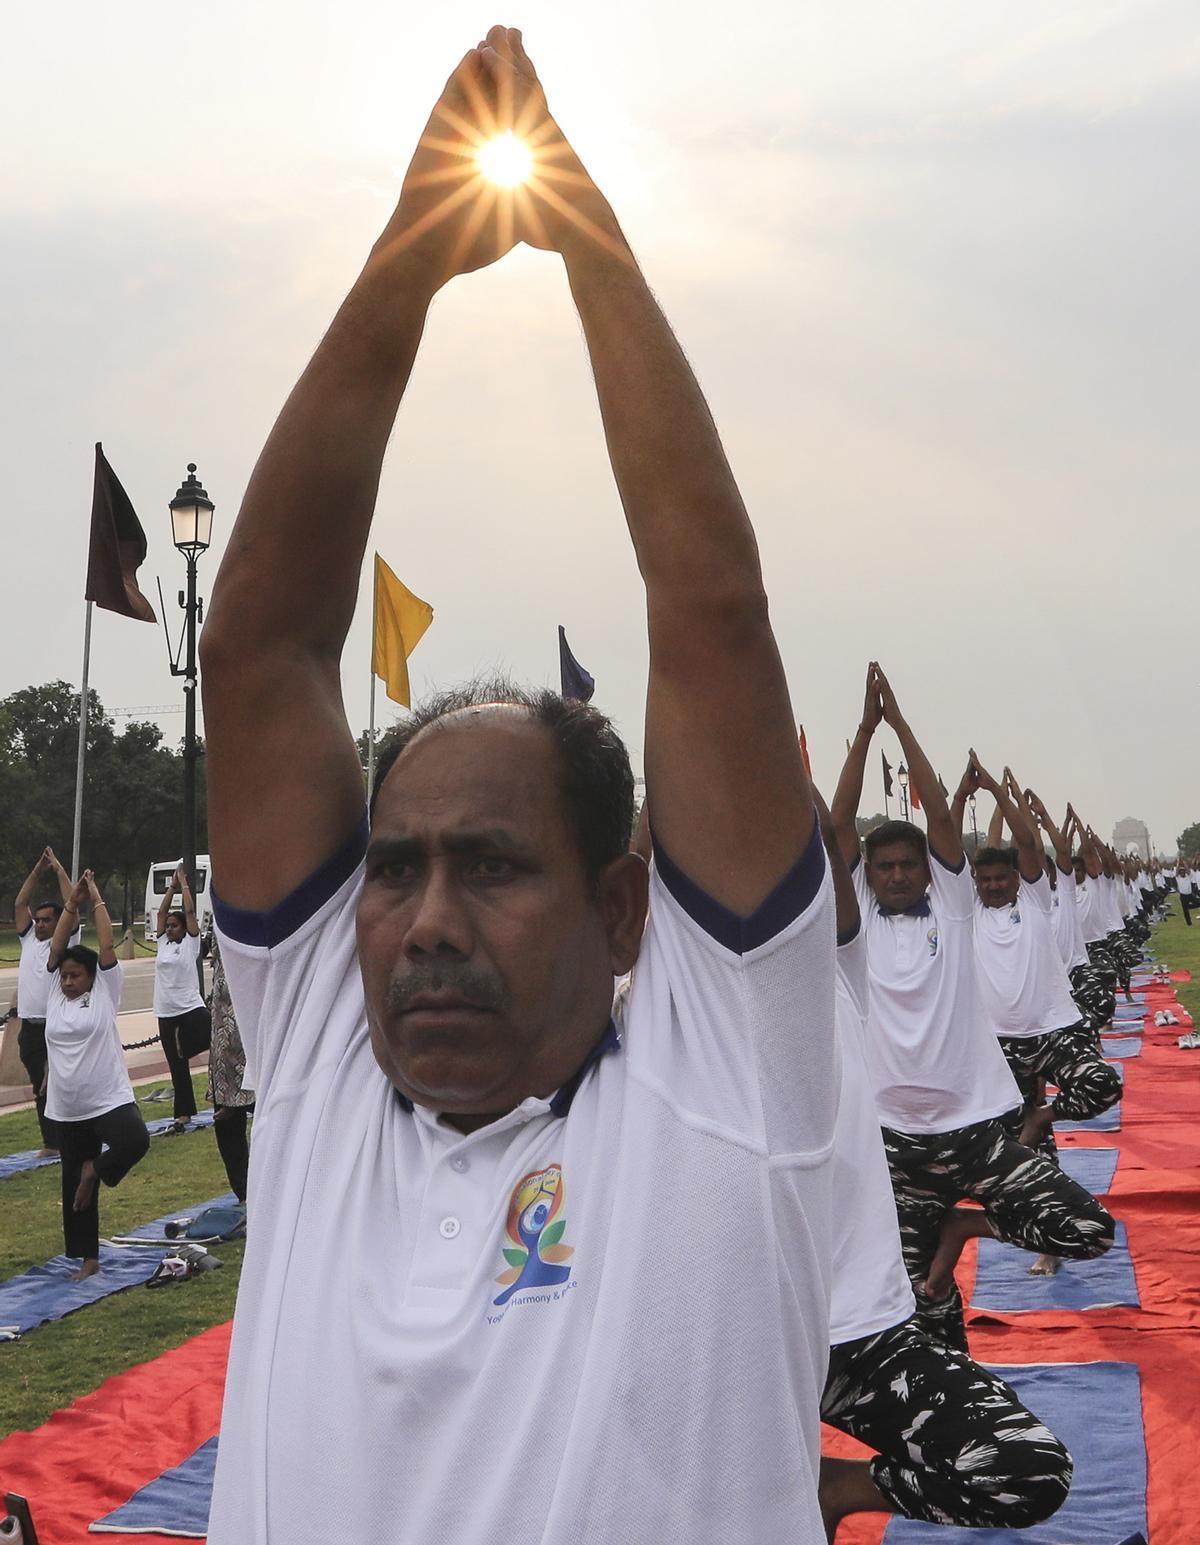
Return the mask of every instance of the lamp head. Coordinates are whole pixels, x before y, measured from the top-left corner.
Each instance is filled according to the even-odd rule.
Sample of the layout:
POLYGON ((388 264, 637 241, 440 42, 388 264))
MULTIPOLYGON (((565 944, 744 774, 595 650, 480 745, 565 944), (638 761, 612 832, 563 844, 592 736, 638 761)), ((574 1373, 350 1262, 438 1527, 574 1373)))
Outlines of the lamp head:
POLYGON ((187 470, 189 474, 170 503, 173 537, 173 542, 177 549, 192 557, 207 549, 211 543, 212 518, 215 507, 196 477, 196 464, 189 462, 187 470))

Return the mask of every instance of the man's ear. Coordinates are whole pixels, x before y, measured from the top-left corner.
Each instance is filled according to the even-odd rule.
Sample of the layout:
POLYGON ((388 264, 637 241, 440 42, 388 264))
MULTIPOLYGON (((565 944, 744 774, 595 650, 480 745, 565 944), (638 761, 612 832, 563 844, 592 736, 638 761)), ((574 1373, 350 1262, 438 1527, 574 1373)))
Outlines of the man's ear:
POLYGON ((609 944, 613 975, 622 975, 631 969, 637 958, 645 925, 648 908, 649 868, 642 857, 633 852, 621 856, 606 866, 599 878, 599 900, 609 944))

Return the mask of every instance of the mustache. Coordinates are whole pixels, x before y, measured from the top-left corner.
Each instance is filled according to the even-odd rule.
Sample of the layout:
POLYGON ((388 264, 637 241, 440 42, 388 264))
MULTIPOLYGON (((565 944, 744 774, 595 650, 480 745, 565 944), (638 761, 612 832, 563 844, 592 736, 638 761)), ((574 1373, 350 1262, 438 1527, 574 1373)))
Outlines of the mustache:
POLYGON ((390 981, 384 999, 385 1011, 398 1014, 409 1008, 417 997, 429 993, 451 993, 466 1000, 475 1007, 500 1012, 506 1011, 510 1004, 510 995, 501 981, 489 973, 465 963, 442 962, 411 966, 403 976, 390 981))

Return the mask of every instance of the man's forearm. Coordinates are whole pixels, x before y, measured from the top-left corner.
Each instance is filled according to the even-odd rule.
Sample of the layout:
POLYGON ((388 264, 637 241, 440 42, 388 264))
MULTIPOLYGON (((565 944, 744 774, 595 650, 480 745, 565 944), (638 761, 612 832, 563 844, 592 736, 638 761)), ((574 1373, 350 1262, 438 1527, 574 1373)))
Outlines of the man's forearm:
POLYGON ((856 820, 860 806, 867 758, 873 735, 867 725, 861 724, 851 745, 838 782, 830 809, 832 825, 847 863, 852 864, 860 854, 856 820))
POLYGON ((280 413, 253 472, 218 577, 204 635, 210 649, 225 636, 241 641, 249 631, 266 644, 284 649, 302 647, 337 656, 353 615, 362 558, 369 533, 384 453, 420 341, 431 297, 427 276, 419 266, 373 253, 280 413))
POLYGON ((566 257, 568 276, 589 349, 611 461, 651 606, 678 598, 699 606, 762 593, 757 544, 711 415, 693 372, 639 269, 596 244, 583 240, 571 246, 566 257))

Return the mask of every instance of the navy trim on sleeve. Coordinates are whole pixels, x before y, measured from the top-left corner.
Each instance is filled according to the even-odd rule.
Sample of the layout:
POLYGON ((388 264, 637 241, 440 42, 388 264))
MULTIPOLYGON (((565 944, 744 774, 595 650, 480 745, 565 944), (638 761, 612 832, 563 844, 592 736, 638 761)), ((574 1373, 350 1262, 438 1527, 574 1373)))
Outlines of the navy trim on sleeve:
POLYGON ((825 875, 827 861, 816 819, 807 849, 793 868, 750 917, 742 918, 711 897, 675 865, 652 832, 655 864, 660 877, 677 903, 714 940, 739 955, 747 953, 770 941, 802 915, 817 894, 825 875))
POLYGON ((566 1118, 576 1094, 586 1074, 604 1055, 620 1048, 620 1040, 614 1022, 610 1019, 606 1031, 598 1043, 594 1046, 577 1071, 556 1093, 550 1101, 550 1114, 557 1118, 566 1118))
POLYGON ((32 931, 34 924, 32 920, 27 926, 25 930, 19 931, 18 935, 18 939, 23 939, 32 931))
POLYGON ((213 888, 212 894, 214 915, 221 932, 238 943, 250 946, 272 948, 287 940, 334 895, 355 871, 365 854, 369 832, 368 817, 365 812, 347 842, 279 904, 267 912, 257 912, 236 907, 224 902, 213 888))
POLYGON ((849 929, 837 932, 836 943, 838 948, 848 945, 858 937, 861 931, 861 915, 849 929))
POLYGON ((930 845, 929 850, 930 856, 938 862, 941 867, 951 873, 956 874, 962 873, 967 863, 965 851, 957 864, 952 864, 942 858, 930 845))
POLYGON ((106 971, 116 969, 120 963, 119 959, 112 961, 109 965, 99 964, 99 970, 106 971))

